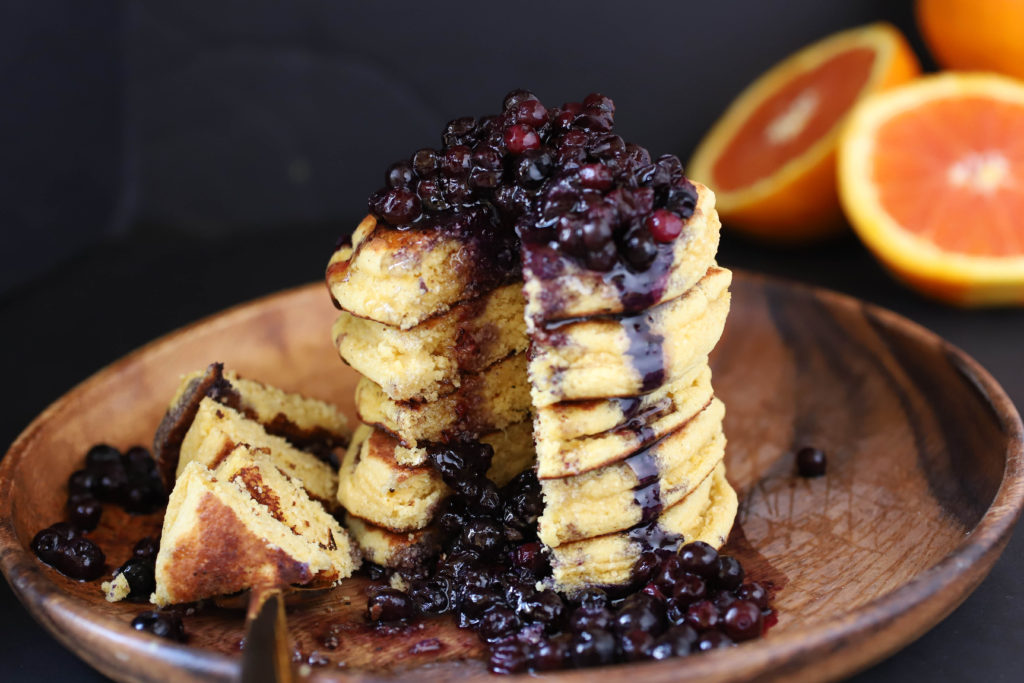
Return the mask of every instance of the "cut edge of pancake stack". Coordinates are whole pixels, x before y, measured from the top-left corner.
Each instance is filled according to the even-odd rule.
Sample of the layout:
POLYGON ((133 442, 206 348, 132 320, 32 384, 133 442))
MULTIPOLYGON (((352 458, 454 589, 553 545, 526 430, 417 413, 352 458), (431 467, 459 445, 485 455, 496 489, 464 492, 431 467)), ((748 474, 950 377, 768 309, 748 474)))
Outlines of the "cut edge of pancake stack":
POLYGON ((528 331, 532 341, 530 370, 538 460, 537 468, 546 504, 539 522, 539 537, 550 551, 554 587, 570 594, 590 585, 615 586, 630 583, 634 566, 642 553, 700 540, 719 548, 726 540, 735 517, 737 497, 725 478, 724 405, 713 394, 708 356, 720 338, 729 309, 731 272, 715 264, 719 227, 712 191, 697 185, 698 203, 680 240, 685 255, 672 261, 666 279, 677 284, 675 290, 652 294, 627 312, 608 314, 599 301, 588 307, 583 296, 577 298, 571 318, 551 309, 551 285, 533 273, 533 262, 542 260, 527 252, 524 268, 528 331))
POLYGON ((344 416, 332 405, 234 375, 218 363, 184 377, 157 431, 154 446, 158 468, 171 492, 164 520, 155 569, 156 589, 150 600, 160 606, 199 600, 256 588, 287 586, 328 587, 351 575, 361 563, 359 552, 335 517, 337 474, 325 459, 332 450, 348 443, 351 433, 344 416))
POLYGON ((552 261, 542 246, 522 245, 524 283, 498 281, 492 289, 474 289, 489 254, 463 235, 428 229, 393 230, 367 215, 348 243, 337 248, 326 270, 330 292, 341 313, 332 331, 341 357, 364 376, 355 394, 360 418, 373 426, 359 427, 342 465, 338 499, 348 512, 349 528, 368 560, 395 569, 417 564, 437 550, 438 534, 431 522, 448 490, 426 456, 427 444, 468 438, 503 439, 516 455, 507 457, 495 442, 495 462, 514 460, 509 476, 535 462, 546 501, 538 532, 550 552, 554 587, 570 593, 589 585, 620 585, 630 582, 632 569, 641 552, 683 539, 723 545, 736 513, 736 496, 724 475, 723 404, 714 398, 707 357, 721 335, 729 305, 730 272, 714 263, 720 227, 711 190, 697 185, 698 199, 685 233, 667 253, 658 293, 645 292, 646 304, 626 306, 622 293, 586 269, 563 268, 557 278, 533 264, 552 261))
MULTIPOLYGON (((345 508, 347 527, 367 560, 391 569, 410 570, 439 552, 436 520, 442 502, 452 493, 430 460, 431 449, 468 440, 478 441, 494 450, 487 477, 501 487, 535 462, 527 368, 525 325, 519 284, 506 284, 451 306, 431 307, 428 298, 409 304, 399 325, 366 316, 366 299, 347 310, 344 303, 337 302, 342 311, 332 329, 340 357, 362 375, 354 396, 360 422, 339 470, 338 502, 345 508)), ((375 222, 369 216, 353 235, 357 242, 371 239, 375 222)), ((374 289, 389 286, 384 279, 374 289)))

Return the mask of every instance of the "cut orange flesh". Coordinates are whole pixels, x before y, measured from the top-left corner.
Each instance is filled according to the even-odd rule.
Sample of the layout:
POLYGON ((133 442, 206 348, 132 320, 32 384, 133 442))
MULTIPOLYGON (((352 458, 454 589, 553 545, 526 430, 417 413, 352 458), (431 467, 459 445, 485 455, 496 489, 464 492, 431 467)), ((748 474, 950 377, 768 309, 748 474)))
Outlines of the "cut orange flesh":
POLYGON ((996 75, 946 73, 868 98, 854 110, 840 145, 840 189, 844 208, 865 244, 899 277, 929 296, 964 305, 1024 303, 1024 83, 996 75))
POLYGON ((740 128, 714 164, 713 171, 718 191, 733 191, 753 184, 808 151, 813 143, 825 136, 854 103, 869 76, 875 55, 869 49, 853 49, 834 56, 813 69, 795 76, 754 110, 740 128))
POLYGON ((718 209, 726 225, 774 241, 802 241, 838 231, 843 225, 835 184, 835 147, 840 127, 852 106, 864 95, 908 80, 920 72, 916 59, 901 34, 885 23, 840 32, 808 47, 784 60, 754 82, 734 101, 698 147, 686 171, 689 176, 710 186, 716 192, 718 209))

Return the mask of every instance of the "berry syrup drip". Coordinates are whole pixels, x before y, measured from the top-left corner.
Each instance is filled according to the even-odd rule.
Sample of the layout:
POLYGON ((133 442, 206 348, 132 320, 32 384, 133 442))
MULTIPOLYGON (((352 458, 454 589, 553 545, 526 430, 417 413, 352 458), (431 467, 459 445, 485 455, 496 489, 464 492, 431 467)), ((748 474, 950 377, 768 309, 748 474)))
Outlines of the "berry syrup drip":
POLYGON ((665 382, 665 362, 663 350, 664 336, 653 331, 654 317, 648 310, 633 315, 593 316, 586 318, 575 317, 558 320, 539 321, 534 334, 535 339, 551 346, 563 346, 569 341, 564 329, 568 326, 588 320, 602 319, 611 320, 618 324, 627 336, 628 342, 626 353, 640 380, 639 393, 648 393, 661 387, 665 382))
POLYGON ((629 341, 627 352, 635 369, 639 375, 641 383, 640 391, 645 394, 662 386, 665 380, 665 371, 663 347, 662 343, 664 339, 662 335, 654 333, 651 328, 652 316, 648 311, 640 314, 623 318, 622 324, 629 341))
MULTIPOLYGON (((613 663, 683 657, 732 645, 761 635, 772 620, 769 589, 757 583, 745 582, 740 562, 699 541, 679 548, 680 537, 663 533, 656 524, 641 524, 630 534, 649 548, 640 555, 629 586, 604 589, 593 587, 569 597, 541 587, 551 568, 535 531, 543 506, 540 485, 533 470, 525 471, 500 490, 486 477, 494 452, 488 445, 468 440, 445 445, 433 444, 428 451, 431 462, 455 493, 445 504, 437 521, 443 536, 441 553, 435 562, 399 574, 408 588, 379 587, 371 590, 367 605, 368 619, 383 624, 405 621, 422 616, 452 614, 460 627, 471 629, 488 645, 489 670, 502 674, 588 667, 613 663)), ((633 459, 641 483, 657 478, 652 456, 633 459)), ((385 579, 389 572, 371 565, 370 578, 385 579)))
POLYGON ((548 109, 531 92, 516 89, 505 97, 502 114, 477 119, 466 117, 450 121, 443 132, 441 149, 420 149, 410 159, 391 164, 385 175, 386 186, 370 195, 368 209, 379 221, 401 230, 424 227, 453 231, 490 248, 494 262, 505 268, 519 268, 517 238, 532 245, 523 252, 551 251, 545 258, 552 268, 564 270, 563 258, 601 274, 619 289, 628 310, 641 310, 657 299, 673 259, 672 245, 696 207, 697 191, 683 176, 682 165, 676 156, 666 155, 654 160, 645 148, 625 141, 613 132, 615 107, 611 99, 593 92, 582 101, 548 109))
POLYGON ((641 443, 647 443, 653 438, 655 433, 650 423, 671 412, 676 405, 670 397, 665 397, 644 407, 639 397, 620 397, 607 400, 617 403, 624 419, 620 426, 613 428, 611 432, 630 433, 636 435, 641 443))
POLYGON ((633 489, 634 500, 641 510, 641 521, 639 526, 649 526, 656 522, 664 507, 661 496, 660 481, 660 471, 657 460, 651 451, 660 441, 631 455, 624 460, 625 464, 633 471, 638 481, 637 486, 633 489))

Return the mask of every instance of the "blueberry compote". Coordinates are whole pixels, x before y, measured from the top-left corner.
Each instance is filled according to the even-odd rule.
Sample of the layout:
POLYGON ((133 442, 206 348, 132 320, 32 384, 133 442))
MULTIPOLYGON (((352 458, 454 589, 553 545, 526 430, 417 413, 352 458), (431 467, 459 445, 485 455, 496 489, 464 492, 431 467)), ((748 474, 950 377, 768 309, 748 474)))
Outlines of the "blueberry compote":
MULTIPOLYGON (((498 673, 551 670, 676 657, 724 647, 762 635, 771 616, 769 589, 755 582, 746 581, 741 563, 700 541, 679 547, 679 539, 643 553, 635 566, 632 585, 612 591, 590 588, 570 598, 543 587, 550 570, 548 559, 536 536, 536 524, 543 508, 540 485, 533 470, 527 470, 500 489, 485 476, 494 453, 490 446, 473 441, 430 447, 430 460, 455 493, 446 502, 437 520, 444 539, 438 560, 401 575, 408 590, 383 587, 370 591, 367 617, 376 622, 398 622, 424 615, 452 614, 461 627, 474 630, 489 647, 489 670, 498 673)), ((648 531, 634 536, 643 543, 658 536, 648 531)), ((388 572, 372 566, 371 578, 384 578, 388 572)))
POLYGON ((454 230, 484 246, 482 276, 507 279, 519 275, 519 239, 530 246, 522 250, 530 268, 545 280, 566 270, 568 264, 600 273, 618 289, 625 311, 639 311, 656 300, 672 259, 672 244, 684 231, 685 223, 695 211, 697 189, 684 177, 680 159, 670 154, 654 159, 644 147, 626 142, 613 132, 615 105, 608 97, 595 93, 555 108, 546 108, 533 93, 520 89, 506 95, 502 113, 477 119, 468 116, 450 121, 443 132, 441 149, 425 148, 387 168, 384 187, 370 195, 368 206, 377 219, 398 229, 423 228, 454 230))
MULTIPOLYGON (((154 460, 147 449, 137 445, 124 453, 107 444, 98 444, 89 449, 85 457, 85 467, 74 472, 68 479, 68 497, 66 505, 68 522, 60 522, 39 532, 30 546, 40 559, 69 577, 81 580, 94 580, 102 575, 105 565, 105 553, 91 540, 83 535, 94 530, 100 521, 103 503, 116 503, 132 513, 151 513, 159 509, 166 503, 167 497, 154 460)), ((132 567, 129 571, 139 585, 148 585, 143 576, 146 570, 132 567)))

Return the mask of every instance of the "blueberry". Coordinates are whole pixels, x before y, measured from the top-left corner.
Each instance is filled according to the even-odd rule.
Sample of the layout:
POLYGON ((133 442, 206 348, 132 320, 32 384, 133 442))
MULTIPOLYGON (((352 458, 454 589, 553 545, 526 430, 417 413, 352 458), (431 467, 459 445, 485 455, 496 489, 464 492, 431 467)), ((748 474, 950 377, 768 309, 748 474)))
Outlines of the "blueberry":
POLYGON ((386 171, 385 180, 386 185, 391 188, 396 188, 409 187, 415 178, 415 173, 411 164, 406 161, 400 161, 392 164, 386 171))
POLYGON ((692 650, 699 637, 696 631, 688 625, 678 625, 671 628, 659 637, 653 647, 652 658, 661 660, 666 658, 687 656, 692 650))
POLYGON ((86 469, 101 469, 114 464, 120 464, 121 460, 121 453, 115 448, 107 444, 98 444, 91 447, 86 456, 86 469))
POLYGON ((630 229, 625 235, 621 247, 622 256, 635 270, 644 270, 654 261, 658 254, 657 247, 650 232, 638 226, 630 229))
POLYGON ((530 661, 531 667, 539 671, 546 671, 562 669, 568 663, 571 638, 570 634, 561 634, 549 639, 542 640, 531 654, 530 661))
POLYGON ((496 605, 485 612, 481 617, 477 628, 480 636, 487 642, 493 642, 514 635, 519 628, 520 623, 514 611, 506 606, 496 605))
POLYGON ((529 650, 525 644, 513 639, 509 639, 493 645, 490 650, 488 662, 488 668, 492 673, 503 674, 513 674, 525 671, 529 662, 529 650))
POLYGON ((505 97, 503 103, 503 109, 506 111, 511 111, 518 107, 521 102, 539 99, 532 92, 522 89, 518 89, 509 92, 505 97))
POLYGON ((721 615, 714 603, 708 600, 701 600, 690 605, 687 609, 685 619, 685 623, 700 631, 705 631, 715 629, 721 620, 721 615))
POLYGON ((416 188, 417 195, 420 199, 422 206, 429 211, 438 212, 450 208, 450 204, 444 195, 442 185, 437 178, 425 178, 419 182, 416 188))
POLYGON ((77 527, 85 531, 93 531, 97 526, 102 514, 102 504, 88 493, 83 495, 72 495, 67 501, 67 510, 69 521, 77 527))
POLYGON ((452 120, 448 123, 442 135, 442 140, 445 146, 450 148, 455 146, 464 145, 472 141, 476 130, 476 120, 472 117, 463 117, 452 120))
POLYGON ((738 560, 731 556, 725 555, 720 555, 718 559, 718 565, 713 578, 715 585, 722 589, 729 591, 737 589, 742 583, 744 576, 744 571, 742 566, 738 560))
POLYGON ((822 476, 826 473, 827 467, 827 459, 824 451, 811 447, 803 447, 797 453, 797 466, 800 476, 810 478, 822 476))
POLYGON ((634 630, 639 630, 656 635, 664 631, 666 624, 665 608, 659 601, 644 593, 637 593, 626 599, 620 609, 613 622, 614 628, 618 633, 624 633, 634 630))
POLYGON ((422 210, 422 206, 419 197, 409 189, 400 187, 387 190, 383 197, 380 209, 381 216, 390 223, 394 225, 400 225, 411 222, 418 218, 422 210))
POLYGON ((639 630, 635 630, 618 634, 618 645, 623 659, 628 662, 640 661, 652 658, 652 653, 655 642, 655 638, 652 634, 639 630))
POLYGON ((618 251, 614 242, 609 241, 603 245, 600 249, 587 252, 586 257, 586 265, 589 269, 600 272, 607 272, 613 268, 618 259, 618 251))
POLYGON ((123 575, 128 582, 130 590, 128 598, 135 600, 147 600, 155 590, 155 581, 154 566, 152 562, 136 558, 128 561, 116 572, 123 575))
POLYGON ((694 652, 705 652, 734 646, 734 641, 724 634, 718 631, 710 631, 702 633, 694 644, 692 650, 694 652))
POLYGON ((144 537, 137 542, 133 549, 132 557, 144 560, 155 561, 159 548, 159 541, 153 537, 144 537))
POLYGON ((384 588, 369 597, 367 604, 367 614, 371 621, 390 622, 408 619, 415 615, 415 605, 409 596, 404 592, 390 588, 384 588))
POLYGON ((769 593, 760 583, 754 582, 742 584, 736 591, 737 599, 750 601, 757 605, 760 609, 764 610, 768 608, 769 600, 769 593))
POLYGON ((680 564, 689 572, 705 578, 710 578, 717 572, 718 564, 718 554, 715 548, 704 542, 698 541, 686 544, 679 551, 680 564))
POLYGON ((75 471, 69 478, 68 483, 68 492, 71 497, 77 494, 84 494, 93 495, 97 489, 99 478, 94 470, 83 469, 75 471))
POLYGON ((569 621, 569 628, 574 632, 579 632, 593 628, 607 629, 612 627, 615 616, 608 608, 592 609, 586 609, 580 606, 570 614, 569 621))
POLYGON ((616 644, 615 639, 609 631, 597 628, 590 628, 575 634, 570 645, 570 658, 574 665, 579 668, 608 664, 614 661, 616 650, 616 644))
POLYGON ((180 616, 174 614, 151 611, 141 613, 132 620, 131 626, 137 630, 151 633, 160 637, 184 643, 186 637, 183 624, 180 616))
POLYGON ((421 178, 428 178, 436 175, 439 160, 437 152, 433 149, 425 148, 417 151, 413 156, 411 160, 412 167, 416 174, 421 178))

